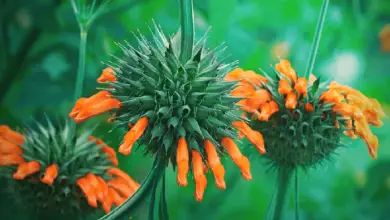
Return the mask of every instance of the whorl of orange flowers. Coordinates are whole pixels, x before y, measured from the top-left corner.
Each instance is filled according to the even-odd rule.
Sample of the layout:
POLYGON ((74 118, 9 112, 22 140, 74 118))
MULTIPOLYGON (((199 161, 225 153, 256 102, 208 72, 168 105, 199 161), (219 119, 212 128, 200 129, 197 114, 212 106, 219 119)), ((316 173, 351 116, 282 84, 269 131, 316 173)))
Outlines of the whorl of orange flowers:
MULTIPOLYGON (((216 186, 221 189, 226 189, 226 184, 224 179, 225 173, 225 169, 220 160, 218 151, 222 150, 217 148, 215 143, 209 139, 205 139, 204 144, 205 158, 196 150, 190 148, 186 139, 182 135, 177 142, 176 163, 178 168, 177 179, 178 185, 185 187, 188 183, 187 177, 190 170, 190 166, 191 162, 194 179, 196 184, 195 197, 197 201, 202 201, 204 192, 207 185, 207 180, 205 175, 210 167, 215 178, 216 186)), ((80 123, 90 118, 108 111, 121 108, 121 101, 113 97, 111 93, 107 91, 101 91, 88 98, 80 98, 76 103, 69 116, 74 119, 76 123, 80 123)), ((149 117, 140 117, 134 125, 129 123, 130 130, 125 134, 123 143, 119 146, 119 152, 125 155, 130 154, 134 145, 144 134, 150 124, 149 117)), ((246 180, 252 179, 250 168, 250 163, 247 157, 242 154, 233 139, 229 137, 222 137, 221 144, 227 153, 232 159, 235 164, 240 168, 242 175, 246 180)), ((251 142, 261 153, 265 153, 264 145, 260 133, 251 129, 245 122, 238 121, 234 124, 238 124, 242 127, 238 130, 248 136, 251 142)), ((118 82, 111 67, 104 69, 101 75, 97 80, 98 83, 118 82)), ((116 115, 115 113, 109 118, 109 122, 115 120, 116 115)))
MULTIPOLYGON (((253 121, 255 128, 259 128, 258 140, 264 141, 261 137, 261 133, 268 142, 283 144, 274 139, 283 138, 289 138, 286 144, 292 147, 284 150, 293 158, 304 161, 308 158, 302 154, 298 155, 293 152, 301 150, 308 154, 307 145, 334 141, 338 143, 338 136, 334 129, 325 124, 325 117, 328 116, 334 119, 330 123, 353 139, 356 135, 364 140, 372 157, 377 159, 378 139, 371 131, 369 125, 382 126, 381 118, 385 115, 378 101, 367 97, 360 92, 350 87, 333 82, 323 89, 313 74, 309 79, 298 76, 288 60, 281 60, 275 67, 276 77, 263 76, 251 71, 245 71, 239 68, 228 74, 225 79, 229 81, 238 81, 239 86, 230 93, 235 96, 245 98, 237 103, 250 117, 253 121), (321 122, 318 126, 313 124, 314 120, 321 122), (326 129, 330 129, 330 134, 324 133, 326 129), (336 140, 330 140, 332 136, 336 140), (331 136, 325 138, 326 134, 331 136), (340 122, 343 125, 341 129, 340 122), (315 138, 309 136, 316 136, 315 138)), ((233 124, 249 140, 253 138, 253 131, 240 123, 233 124)), ((267 152, 272 148, 281 147, 276 144, 265 143, 267 152)))
MULTIPOLYGON (((39 155, 30 154, 35 150, 33 145, 28 144, 30 136, 26 138, 18 132, 11 130, 8 126, 0 125, 0 167, 14 167, 15 171, 12 176, 14 180, 21 181, 30 179, 35 181, 26 181, 25 184, 37 184, 41 183, 59 188, 63 187, 67 187, 61 180, 77 178, 76 182, 69 184, 77 185, 81 190, 90 206, 97 208, 99 203, 105 212, 109 213, 113 205, 118 206, 122 204, 126 199, 133 195, 140 185, 123 171, 118 168, 108 165, 104 174, 101 169, 98 173, 94 173, 94 166, 86 167, 93 170, 84 174, 80 173, 72 175, 67 168, 68 161, 61 160, 67 158, 67 152, 61 155, 62 159, 49 164, 47 160, 43 160, 39 155)), ((114 166, 118 165, 115 151, 101 140, 91 136, 87 139, 91 144, 83 146, 92 147, 100 146, 102 151, 107 157, 107 158, 114 166)), ((55 151, 56 145, 47 146, 47 148, 53 148, 47 152, 43 152, 45 159, 49 157, 45 154, 55 151)), ((100 165, 107 166, 103 160, 100 165)), ((93 148, 92 155, 96 152, 93 148)), ((77 152, 77 148, 71 150, 77 152)), ((89 163, 85 160, 84 163, 89 163)), ((76 173, 81 171, 76 170, 76 173)))

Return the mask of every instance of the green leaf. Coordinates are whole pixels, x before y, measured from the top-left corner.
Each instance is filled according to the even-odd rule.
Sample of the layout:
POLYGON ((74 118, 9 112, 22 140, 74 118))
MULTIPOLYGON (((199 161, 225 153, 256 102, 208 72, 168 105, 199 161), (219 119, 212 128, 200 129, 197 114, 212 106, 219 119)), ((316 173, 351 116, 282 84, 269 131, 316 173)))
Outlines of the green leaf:
POLYGON ((172 112, 170 108, 166 106, 161 108, 157 111, 158 116, 161 118, 163 118, 170 117, 172 112))
POLYGON ((169 148, 172 146, 173 142, 173 135, 171 131, 170 131, 164 135, 163 140, 163 144, 165 147, 166 152, 168 152, 169 148))
POLYGON ((320 78, 322 77, 318 77, 315 81, 311 87, 311 92, 310 90, 311 95, 315 95, 318 90, 320 83, 320 78))
POLYGON ((207 119, 210 124, 214 126, 212 127, 223 126, 227 126, 227 124, 214 117, 210 116, 207 118, 207 119))
POLYGON ((188 117, 186 121, 185 120, 185 125, 187 129, 188 127, 188 131, 192 132, 194 131, 196 132, 203 137, 203 135, 201 131, 200 127, 196 119, 192 117, 188 117))
POLYGON ((168 128, 172 128, 172 129, 177 127, 179 123, 179 119, 176 117, 172 117, 168 120, 167 124, 168 128))
POLYGON ((155 139, 153 138, 157 137, 159 138, 162 137, 166 129, 164 125, 160 123, 156 125, 155 125, 151 131, 151 135, 152 135, 151 139, 155 139))
POLYGON ((176 130, 178 131, 177 134, 179 137, 186 137, 186 131, 184 127, 182 126, 181 126, 176 130))

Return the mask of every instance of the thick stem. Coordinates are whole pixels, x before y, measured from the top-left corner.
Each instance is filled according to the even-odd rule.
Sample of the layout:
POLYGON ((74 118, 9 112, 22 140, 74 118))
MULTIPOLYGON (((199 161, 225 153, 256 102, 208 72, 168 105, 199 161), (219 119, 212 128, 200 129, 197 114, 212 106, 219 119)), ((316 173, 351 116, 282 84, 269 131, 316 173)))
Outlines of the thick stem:
POLYGON ((295 220, 299 220, 299 177, 298 168, 296 168, 295 171, 295 220))
POLYGON ((108 220, 129 219, 130 215, 146 200, 152 191, 155 186, 153 185, 158 183, 161 178, 165 168, 165 164, 161 160, 163 159, 160 157, 156 157, 151 170, 148 175, 142 183, 139 189, 129 198, 121 205, 110 212, 98 220, 108 220))
POLYGON ((285 168, 281 167, 278 171, 277 187, 276 202, 273 216, 272 220, 278 220, 282 219, 284 208, 286 202, 286 198, 288 193, 289 184, 291 179, 292 173, 293 170, 289 168, 285 168))
POLYGON ((191 0, 179 0, 180 8, 181 33, 181 46, 180 59, 183 65, 192 57, 192 52, 194 40, 194 22, 193 5, 193 1, 191 0))
POLYGON ((317 54, 321 36, 325 20, 327 10, 329 2, 329 0, 323 0, 322 4, 321 9, 317 23, 314 40, 312 42, 310 54, 305 73, 305 76, 307 79, 312 72, 314 67, 314 65, 317 54))
POLYGON ((77 75, 77 79, 75 87, 74 96, 74 103, 81 97, 82 93, 84 80, 85 70, 86 51, 87 41, 87 30, 81 29, 80 34, 79 54, 78 67, 77 75))

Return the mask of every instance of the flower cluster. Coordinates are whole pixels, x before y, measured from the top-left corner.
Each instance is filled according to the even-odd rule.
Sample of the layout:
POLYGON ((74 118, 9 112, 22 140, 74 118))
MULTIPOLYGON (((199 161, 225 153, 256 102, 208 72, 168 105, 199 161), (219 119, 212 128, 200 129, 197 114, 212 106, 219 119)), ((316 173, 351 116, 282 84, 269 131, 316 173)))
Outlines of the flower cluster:
MULTIPOLYGON (((223 64, 218 55, 221 51, 210 51, 205 49, 203 37, 193 48, 193 53, 191 59, 183 65, 179 59, 180 41, 176 36, 168 40, 157 26, 153 37, 154 41, 149 41, 141 35, 137 38, 140 48, 136 49, 130 45, 120 45, 123 52, 123 58, 118 58, 118 62, 105 69, 97 81, 109 85, 105 89, 88 98, 79 99, 69 115, 78 123, 82 122, 94 116, 112 110, 114 115, 109 119, 123 126, 128 130, 119 149, 120 154, 128 155, 137 141, 146 146, 145 152, 164 158, 164 163, 171 161, 174 167, 178 167, 177 181, 180 186, 188 185, 187 177, 192 161, 192 171, 196 185, 195 199, 201 202, 207 183, 205 172, 210 168, 214 175, 217 187, 223 189, 227 188, 224 179, 225 170, 219 158, 225 153, 230 156, 235 164, 239 167, 244 178, 248 180, 252 178, 250 171, 250 162, 240 151, 234 140, 237 135, 236 129, 230 125, 234 122, 245 124, 236 105, 238 99, 228 94, 236 86, 236 82, 228 82, 223 80, 224 76, 233 69, 234 64, 223 64)), ((260 134, 254 131, 251 139, 253 144, 261 150, 260 134)))
POLYGON ((282 60, 274 67, 275 77, 271 77, 264 73, 265 77, 252 71, 245 71, 239 68, 234 70, 224 78, 228 81, 239 81, 239 87, 233 90, 231 94, 245 99, 238 102, 239 107, 247 113, 245 117, 252 119, 253 130, 241 123, 233 123, 242 135, 249 139, 253 138, 252 133, 256 131, 261 132, 264 149, 261 153, 266 153, 266 157, 270 158, 275 166, 293 168, 298 166, 305 167, 310 167, 329 157, 334 150, 341 145, 341 138, 343 133, 354 139, 356 135, 365 140, 370 154, 373 158, 377 158, 378 139, 370 130, 369 125, 378 126, 382 125, 381 119, 385 115, 377 100, 368 98, 358 91, 347 86, 341 85, 336 82, 331 82, 330 84, 322 83, 314 75, 310 75, 309 80, 303 77, 299 78, 288 60, 282 60))
POLYGON ((4 125, 0 125, 0 169, 9 170, 10 189, 14 192, 20 194, 16 199, 42 213, 47 212, 60 212, 64 214, 74 214, 78 211, 84 211, 90 207, 97 208, 99 203, 106 213, 110 212, 113 205, 119 206, 139 188, 139 184, 117 167, 118 163, 115 151, 101 140, 91 136, 88 131, 77 137, 71 134, 69 122, 63 128, 55 128, 49 120, 47 128, 37 123, 38 129, 27 129, 21 134, 4 125))

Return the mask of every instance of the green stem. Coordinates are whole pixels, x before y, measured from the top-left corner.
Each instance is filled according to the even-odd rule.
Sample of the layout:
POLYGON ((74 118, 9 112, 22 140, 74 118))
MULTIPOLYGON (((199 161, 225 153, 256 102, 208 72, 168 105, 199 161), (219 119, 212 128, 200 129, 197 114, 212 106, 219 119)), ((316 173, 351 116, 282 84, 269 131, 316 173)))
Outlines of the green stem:
POLYGON ((193 5, 193 1, 191 0, 179 0, 180 8, 181 33, 181 46, 180 59, 183 65, 192 57, 192 52, 194 40, 194 22, 193 5))
POLYGON ((165 168, 165 164, 162 162, 160 157, 156 157, 151 170, 148 175, 142 183, 139 189, 136 191, 134 195, 127 199, 124 203, 107 214, 98 220, 114 220, 127 218, 128 219, 133 212, 146 200, 152 191, 152 189, 157 186, 152 185, 158 183, 161 178, 165 168))
POLYGON ((296 168, 295 171, 295 220, 299 220, 299 177, 298 168, 296 168))
POLYGON ((74 96, 74 103, 81 97, 83 89, 84 78, 85 72, 86 49, 87 43, 87 30, 81 28, 80 35, 79 53, 78 68, 77 75, 77 79, 75 87, 74 96))
POLYGON ((282 166, 278 171, 277 187, 276 202, 272 220, 279 220, 281 219, 283 214, 284 208, 286 202, 286 198, 288 193, 288 189, 292 174, 292 169, 288 168, 284 168, 282 166))
POLYGON ((314 40, 312 43, 311 47, 311 51, 310 54, 305 73, 305 76, 307 79, 312 72, 314 67, 314 65, 317 54, 321 36, 325 20, 327 10, 329 2, 329 0, 323 0, 319 17, 317 23, 314 40))

